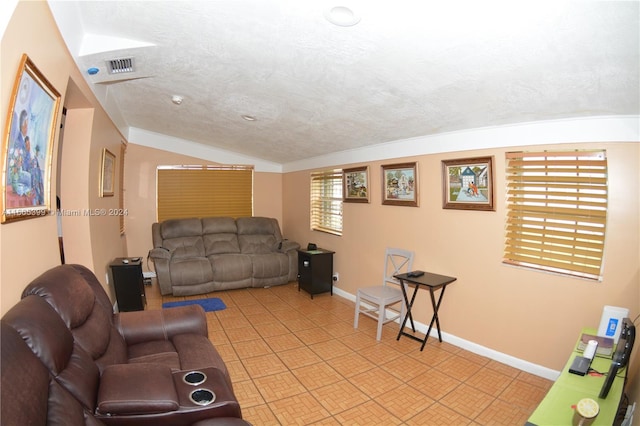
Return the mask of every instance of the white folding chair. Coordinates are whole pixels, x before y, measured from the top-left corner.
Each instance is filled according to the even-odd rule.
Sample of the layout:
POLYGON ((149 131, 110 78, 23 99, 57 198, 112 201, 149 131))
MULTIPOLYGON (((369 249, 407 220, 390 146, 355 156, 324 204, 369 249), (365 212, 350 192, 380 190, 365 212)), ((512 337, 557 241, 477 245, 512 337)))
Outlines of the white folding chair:
MULTIPOLYGON (((393 276, 395 275, 411 271, 412 269, 414 253, 411 251, 394 248, 387 248, 385 252, 385 257, 384 276, 382 285, 361 288, 357 290, 355 311, 354 328, 358 328, 359 314, 363 314, 377 320, 377 334, 376 339, 379 341, 381 337, 383 325, 399 318, 401 323, 405 316, 406 308, 402 292, 399 281, 393 276), (390 316, 387 316, 387 310, 390 310, 390 316), (400 304, 399 308, 394 305, 400 304)), ((413 321, 411 317, 411 323, 413 327, 413 321)))

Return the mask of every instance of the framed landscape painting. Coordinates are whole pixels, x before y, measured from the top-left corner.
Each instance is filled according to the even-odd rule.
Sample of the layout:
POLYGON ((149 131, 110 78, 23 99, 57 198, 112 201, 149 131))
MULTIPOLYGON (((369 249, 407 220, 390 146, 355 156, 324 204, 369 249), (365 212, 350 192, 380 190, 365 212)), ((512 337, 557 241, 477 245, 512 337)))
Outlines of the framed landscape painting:
POLYGON ((382 170, 383 187, 382 200, 382 205, 418 206, 418 186, 417 163, 413 162, 381 166, 382 170))
POLYGON ((2 223, 15 220, 32 218, 47 215, 50 210, 50 185, 51 165, 56 123, 60 100, 60 95, 35 66, 25 53, 21 60, 10 100, 2 151, 2 223))
POLYGON ((343 193, 344 191, 343 200, 344 202, 365 203, 369 203, 369 178, 368 167, 359 167, 355 168, 343 169, 343 193))
POLYGON ((443 209, 479 210, 494 211, 493 170, 493 157, 479 157, 462 159, 442 160, 443 198, 443 209))

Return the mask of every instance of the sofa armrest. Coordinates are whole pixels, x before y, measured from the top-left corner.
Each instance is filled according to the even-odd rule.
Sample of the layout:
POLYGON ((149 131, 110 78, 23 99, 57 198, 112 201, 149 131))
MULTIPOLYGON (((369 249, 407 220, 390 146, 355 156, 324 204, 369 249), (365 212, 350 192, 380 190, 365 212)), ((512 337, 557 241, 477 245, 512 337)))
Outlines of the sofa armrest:
POLYGON ((158 310, 123 312, 114 315, 115 326, 123 337, 127 345, 131 345, 156 340, 169 340, 179 334, 196 334, 208 337, 208 331, 205 313, 202 307, 198 305, 189 305, 172 308, 158 310))
POLYGON ((158 247, 150 250, 149 255, 154 264, 154 268, 156 272, 157 280, 162 295, 172 294, 172 286, 170 272, 170 262, 172 255, 172 251, 162 247, 158 247))
POLYGON ((164 413, 178 410, 180 406, 171 370, 168 366, 149 363, 135 363, 133 364, 116 364, 106 367, 102 374, 98 392, 97 413, 107 415, 134 415, 154 413, 164 413))
POLYGON ((155 248, 149 251, 149 256, 152 260, 161 259, 167 259, 167 260, 171 259, 172 255, 172 251, 169 251, 171 250, 165 248, 159 247, 160 248, 155 248))
POLYGON ((300 244, 294 241, 286 240, 286 239, 281 242, 280 248, 277 250, 280 252, 285 253, 292 250, 296 250, 300 248, 300 244))

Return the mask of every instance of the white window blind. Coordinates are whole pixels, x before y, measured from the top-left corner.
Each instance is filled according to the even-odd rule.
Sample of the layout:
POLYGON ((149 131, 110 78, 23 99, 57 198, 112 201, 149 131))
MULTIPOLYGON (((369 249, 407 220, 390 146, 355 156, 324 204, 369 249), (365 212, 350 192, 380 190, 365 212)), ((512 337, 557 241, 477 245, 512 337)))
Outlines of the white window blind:
POLYGON ((198 217, 213 217, 228 216, 233 218, 252 216, 253 212, 253 168, 248 166, 159 166, 157 172, 157 220, 162 221, 168 219, 198 217))
POLYGON ((310 215, 311 229, 338 235, 342 235, 342 197, 343 193, 342 184, 342 170, 328 170, 330 171, 315 172, 311 173, 311 180, 310 215))
POLYGON ((593 151, 539 152, 514 152, 506 154, 507 166, 507 217, 504 262, 511 264, 599 280, 601 275, 605 238, 608 196, 606 150, 593 151))

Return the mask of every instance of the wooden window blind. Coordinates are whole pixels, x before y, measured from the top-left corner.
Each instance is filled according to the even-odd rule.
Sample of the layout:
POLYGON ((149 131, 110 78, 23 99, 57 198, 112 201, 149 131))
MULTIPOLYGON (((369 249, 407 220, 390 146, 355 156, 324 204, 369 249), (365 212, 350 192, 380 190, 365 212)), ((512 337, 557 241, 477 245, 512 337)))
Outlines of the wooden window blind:
POLYGON ((157 221, 163 221, 168 219, 198 217, 245 217, 253 215, 253 168, 249 166, 160 166, 157 170, 157 221))
POLYGON ((604 249, 608 199, 606 150, 593 151, 541 152, 515 152, 506 154, 507 166, 507 217, 504 262, 511 264, 598 280, 600 280, 604 249))
POLYGON ((328 170, 330 171, 315 172, 311 173, 310 221, 312 230, 320 231, 342 236, 342 195, 343 197, 342 183, 343 179, 341 170, 328 170))

